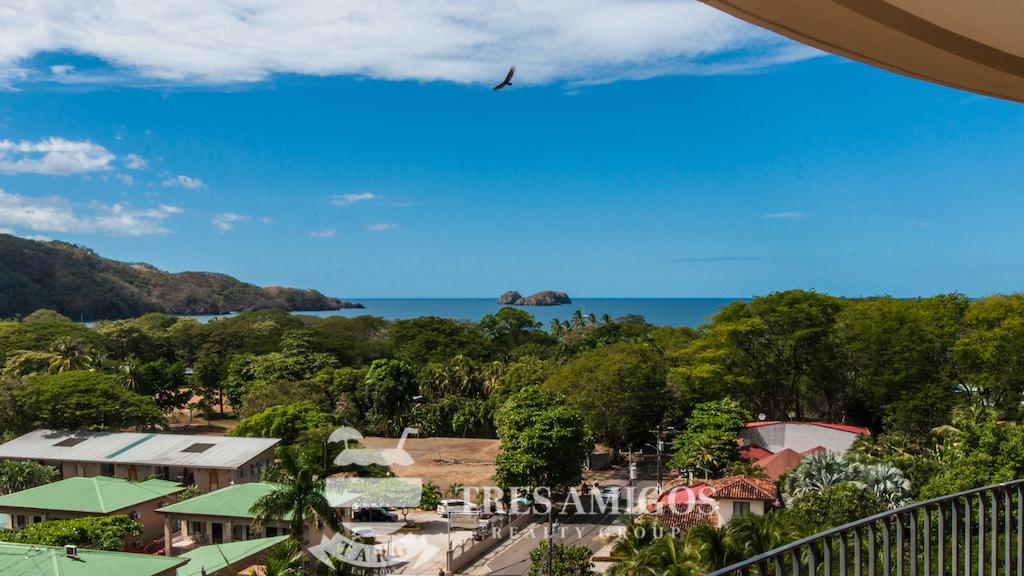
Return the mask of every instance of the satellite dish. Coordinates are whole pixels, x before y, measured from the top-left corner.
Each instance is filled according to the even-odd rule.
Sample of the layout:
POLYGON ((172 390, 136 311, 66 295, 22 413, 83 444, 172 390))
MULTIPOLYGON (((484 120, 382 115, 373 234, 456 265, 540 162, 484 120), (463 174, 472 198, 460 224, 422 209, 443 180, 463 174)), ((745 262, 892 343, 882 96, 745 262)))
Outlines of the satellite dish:
POLYGON ((766 420, 766 415, 762 412, 757 415, 757 417, 759 421, 763 421, 766 420))

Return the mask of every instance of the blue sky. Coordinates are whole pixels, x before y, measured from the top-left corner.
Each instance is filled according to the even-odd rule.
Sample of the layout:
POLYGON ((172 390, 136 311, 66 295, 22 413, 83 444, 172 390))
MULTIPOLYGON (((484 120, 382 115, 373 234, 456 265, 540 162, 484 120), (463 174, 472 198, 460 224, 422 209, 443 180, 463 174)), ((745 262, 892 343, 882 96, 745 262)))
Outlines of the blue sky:
POLYGON ((388 55, 392 64, 310 71, 289 64, 265 71, 239 64, 187 75, 189 63, 134 62, 82 45, 72 54, 33 40, 19 53, 0 56, 0 185, 0 229, 83 244, 110 258, 151 263, 167 270, 221 271, 254 283, 312 287, 340 297, 491 297, 507 290, 559 289, 581 297, 668 297, 747 296, 786 288, 810 288, 841 295, 922 295, 959 290, 973 296, 1021 289, 1023 278, 1024 107, 908 79, 831 56, 817 56, 738 25, 717 50, 696 54, 681 45, 673 59, 640 51, 628 65, 600 56, 591 61, 544 62, 501 52, 462 68, 457 54, 423 78, 421 69, 405 70, 403 53, 388 55), (504 75, 503 61, 517 65, 520 82, 497 94, 486 85, 504 75))

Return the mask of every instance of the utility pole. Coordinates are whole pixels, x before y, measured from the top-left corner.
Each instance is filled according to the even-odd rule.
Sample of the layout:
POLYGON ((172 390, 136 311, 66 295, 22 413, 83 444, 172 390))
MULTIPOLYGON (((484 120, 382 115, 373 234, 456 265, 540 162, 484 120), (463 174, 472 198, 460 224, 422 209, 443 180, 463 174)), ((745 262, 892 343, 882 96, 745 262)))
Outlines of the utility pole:
POLYGON ((649 432, 656 434, 657 440, 654 448, 656 449, 657 457, 657 490, 660 495, 663 488, 662 471, 662 460, 664 449, 664 435, 663 426, 659 424, 657 430, 650 430, 649 432))
POLYGON ((660 496, 663 487, 662 480, 662 457, 664 445, 662 437, 662 426, 659 424, 657 432, 657 441, 656 445, 657 449, 657 490, 660 496))
POLYGON ((447 532, 447 540, 448 540, 446 556, 446 573, 451 574, 452 551, 451 530, 451 517, 452 511, 446 508, 447 532))

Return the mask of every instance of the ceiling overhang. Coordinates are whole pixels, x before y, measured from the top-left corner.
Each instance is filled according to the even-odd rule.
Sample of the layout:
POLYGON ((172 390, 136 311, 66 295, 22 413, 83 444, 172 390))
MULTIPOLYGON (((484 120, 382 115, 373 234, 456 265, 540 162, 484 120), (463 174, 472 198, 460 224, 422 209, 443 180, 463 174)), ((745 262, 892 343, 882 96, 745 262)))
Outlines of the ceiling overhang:
POLYGON ((972 92, 1024 103, 1024 1, 1018 0, 702 0, 707 4, 746 21, 823 50, 900 74, 972 92))

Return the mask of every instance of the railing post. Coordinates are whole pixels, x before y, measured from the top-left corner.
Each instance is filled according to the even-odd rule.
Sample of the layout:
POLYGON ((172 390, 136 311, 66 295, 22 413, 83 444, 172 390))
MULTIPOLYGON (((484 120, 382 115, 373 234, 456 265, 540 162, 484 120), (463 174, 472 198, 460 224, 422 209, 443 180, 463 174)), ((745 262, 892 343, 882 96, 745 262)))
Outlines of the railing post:
POLYGON ((847 535, 843 532, 839 532, 838 537, 840 546, 839 547, 840 576, 847 576, 847 535))
POLYGON ((959 564, 958 550, 959 546, 959 524, 960 520, 958 506, 959 504, 958 499, 954 499, 950 501, 951 543, 951 553, 950 558, 951 576, 958 576, 959 564))
POLYGON ((882 521, 883 555, 882 562, 883 574, 886 576, 890 576, 891 555, 890 544, 890 519, 887 518, 882 521))
POLYGON ((868 543, 867 551, 868 557, 868 567, 867 576, 877 576, 876 565, 876 540, 874 524, 872 523, 865 526, 865 530, 868 543))
POLYGON ((977 562, 978 576, 985 576, 984 566, 985 554, 985 504, 984 497, 981 493, 977 493, 978 515, 977 519, 978 523, 977 531, 978 539, 978 558, 977 562))
POLYGON ((832 536, 826 536, 823 541, 824 576, 832 576, 832 557, 833 553, 832 548, 832 536))
POLYGON ((903 576, 904 572, 903 568, 904 560, 904 528, 903 521, 901 514, 897 513, 894 517, 896 524, 896 538, 897 542, 896 559, 896 576, 903 576))
POLYGON ((1019 483, 1016 488, 1017 504, 1017 522, 1016 526, 1017 548, 1016 558, 1017 558, 1016 576, 1024 576, 1024 491, 1019 483))
MULTIPOLYGON (((808 545, 808 572, 809 576, 816 576, 817 562, 816 546, 814 542, 808 545)), ((826 574, 825 576, 831 576, 826 574)))
POLYGON ((910 576, 917 576, 918 544, 918 536, 917 515, 916 510, 910 510, 908 514, 909 518, 910 548, 910 576))
POLYGON ((930 511, 928 506, 921 507, 923 520, 923 571, 926 576, 931 576, 931 524, 930 511))
POLYGON ((990 492, 990 560, 989 573, 993 576, 997 576, 998 572, 998 511, 998 502, 995 489, 990 492))
POLYGON ((972 551, 971 540, 972 536, 971 532, 972 504, 973 499, 968 496, 964 498, 964 576, 971 576, 971 561, 972 551))
POLYGON ((946 509, 944 505, 940 503, 937 507, 937 528, 938 532, 937 537, 937 542, 938 546, 937 553, 937 572, 938 576, 945 576, 945 550, 946 546, 945 531, 945 525, 946 509))
POLYGON ((1003 525, 1004 539, 1004 576, 1011 576, 1011 541, 1013 537, 1011 519, 1011 496, 1008 488, 1002 491, 1003 499, 1003 503, 1004 521, 1003 525))
POLYGON ((861 549, 862 545, 860 532, 859 528, 855 528, 851 531, 854 550, 853 560, 854 564, 854 576, 861 576, 861 566, 862 562, 861 555, 861 549))

